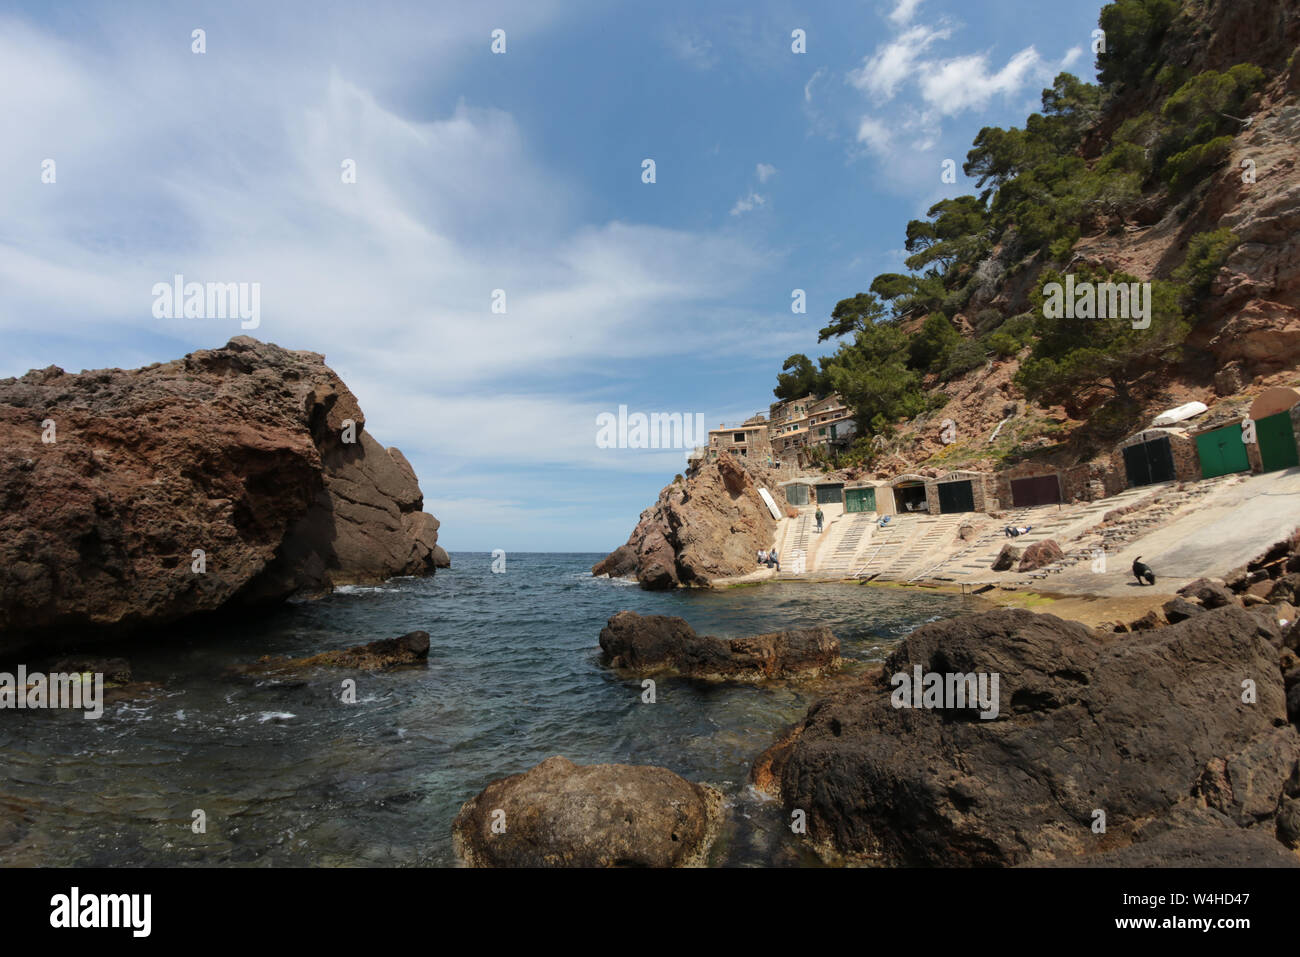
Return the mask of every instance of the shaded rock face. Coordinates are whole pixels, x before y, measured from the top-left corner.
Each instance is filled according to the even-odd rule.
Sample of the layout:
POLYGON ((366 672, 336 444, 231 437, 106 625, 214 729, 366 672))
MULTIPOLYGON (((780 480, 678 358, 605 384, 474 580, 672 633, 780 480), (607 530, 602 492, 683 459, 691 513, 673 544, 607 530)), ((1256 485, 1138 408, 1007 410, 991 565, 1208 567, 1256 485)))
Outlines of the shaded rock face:
POLYGON ((655 505, 643 512, 627 543, 592 568, 592 575, 635 576, 642 588, 659 591, 681 586, 706 585, 714 578, 738 576, 754 571, 756 551, 772 547, 777 524, 757 490, 766 486, 780 508, 785 505, 783 494, 776 484, 777 476, 756 463, 739 460, 724 452, 715 463, 706 463, 687 478, 663 488, 655 505))
POLYGON ((1022 572, 1036 570, 1064 558, 1064 552, 1054 540, 1049 539, 1027 546, 1019 561, 1018 571, 1022 572))
POLYGON ((689 782, 666 768, 644 766, 610 765, 580 766, 558 755, 521 774, 495 781, 463 806, 453 824, 453 845, 460 860, 474 867, 663 867, 702 866, 720 827, 723 795, 714 788, 689 782))
POLYGON ((991 566, 991 570, 998 571, 1007 571, 1014 567, 1021 557, 1021 548, 1010 544, 1006 544, 1002 548, 991 566))
POLYGON ((336 584, 431 573, 436 563, 438 520, 422 511, 422 494, 410 465, 397 449, 385 449, 368 434, 356 398, 317 353, 289 351, 242 335, 219 349, 197 351, 181 359, 134 370, 100 370, 71 375, 53 367, 0 383, 0 647, 13 648, 74 633, 79 641, 175 621, 191 614, 325 590, 336 584), (204 571, 196 572, 194 550, 203 550, 204 571), (347 420, 355 424, 355 442, 345 442, 347 420))
POLYGON ((770 678, 817 674, 840 665, 839 642, 827 627, 789 631, 728 639, 697 635, 684 619, 668 616, 642 616, 630 611, 622 611, 611 618, 599 636, 604 662, 611 667, 639 674, 670 672, 684 676, 717 680, 759 680, 770 678))
POLYGON ((766 759, 780 770, 780 793, 787 809, 807 811, 810 837, 825 849, 896 865, 1014 865, 1120 849, 1153 835, 1153 821, 1172 825, 1208 809, 1212 826, 1273 836, 1279 804, 1299 785, 1300 734, 1287 721, 1276 621, 1268 613, 1233 607, 1204 611, 1180 623, 1140 635, 1108 636, 1054 616, 1004 609, 924 626, 912 633, 890 657, 878 678, 823 700, 811 709, 783 760, 766 759), (889 676, 918 666, 925 672, 999 673, 999 716, 984 721, 971 710, 894 708, 889 676), (1256 703, 1243 703, 1243 679, 1255 681, 1256 703), (1095 809, 1106 813, 1106 833, 1092 833, 1095 809))

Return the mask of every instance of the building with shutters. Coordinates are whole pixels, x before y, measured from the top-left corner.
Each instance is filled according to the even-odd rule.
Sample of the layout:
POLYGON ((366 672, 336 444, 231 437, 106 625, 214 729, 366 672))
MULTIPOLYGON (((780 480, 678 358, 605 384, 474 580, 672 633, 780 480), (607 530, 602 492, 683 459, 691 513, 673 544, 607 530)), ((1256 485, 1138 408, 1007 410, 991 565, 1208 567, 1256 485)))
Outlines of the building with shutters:
POLYGON ((1117 446, 1111 456, 1113 466, 1125 479, 1125 487, 1130 488, 1175 481, 1194 481, 1202 477, 1195 441, 1187 429, 1174 427, 1148 428, 1127 438, 1117 446))

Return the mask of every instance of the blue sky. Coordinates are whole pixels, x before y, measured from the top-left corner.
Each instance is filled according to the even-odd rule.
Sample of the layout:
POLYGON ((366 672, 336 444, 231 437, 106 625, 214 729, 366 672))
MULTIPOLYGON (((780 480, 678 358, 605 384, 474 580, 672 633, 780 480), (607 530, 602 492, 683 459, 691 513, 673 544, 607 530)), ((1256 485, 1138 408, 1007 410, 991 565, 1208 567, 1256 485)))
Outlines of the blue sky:
POLYGON ((499 3, 226 3, 171 7, 152 3, 0 3, 0 334, 0 377, 55 363, 66 369, 139 366, 222 344, 242 331, 235 319, 154 319, 152 286, 180 272, 187 280, 260 283, 262 340, 323 353, 360 399, 372 435, 409 456, 448 550, 606 551, 623 542, 641 512, 684 464, 684 451, 597 448, 596 415, 616 411, 703 413, 708 426, 736 422, 767 405, 781 361, 796 350, 817 354, 816 334, 836 301, 865 289, 877 273, 901 269, 904 225, 941 197, 973 191, 959 171, 955 186, 939 181, 944 158, 960 163, 980 126, 1019 124, 1060 69, 1094 79, 1090 42, 1101 0, 839 0, 823 3, 596 3, 527 0, 499 3), (807 314, 790 311, 794 288, 806 290, 807 314), (492 290, 506 290, 506 314, 491 312, 492 290), (506 53, 491 53, 492 30, 505 30, 506 53), (792 30, 805 30, 807 53, 792 53, 792 30), (40 181, 44 159, 56 160, 56 183, 40 181), (206 53, 191 52, 193 29, 206 31, 206 53), (656 161, 656 183, 642 183, 643 159, 656 161), (343 160, 356 161, 356 183, 342 183, 343 160))

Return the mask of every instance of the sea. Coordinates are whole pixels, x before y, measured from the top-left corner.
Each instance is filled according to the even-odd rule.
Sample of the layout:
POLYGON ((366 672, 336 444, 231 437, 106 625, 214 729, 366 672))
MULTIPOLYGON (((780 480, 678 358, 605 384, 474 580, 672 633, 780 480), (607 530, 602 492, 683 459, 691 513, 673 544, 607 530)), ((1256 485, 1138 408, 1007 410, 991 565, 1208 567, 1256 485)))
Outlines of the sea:
POLYGON ((646 592, 629 581, 592 578, 590 568, 603 554, 510 553, 503 564, 488 553, 456 552, 450 567, 427 579, 396 579, 375 587, 344 587, 324 599, 289 603, 241 622, 181 626, 145 644, 92 650, 129 657, 136 680, 154 683, 147 695, 109 704, 97 721, 69 711, 0 711, 0 866, 455 866, 450 826, 461 805, 494 779, 521 772, 558 753, 578 763, 651 764, 721 789, 728 800, 728 822, 711 855, 713 866, 813 866, 817 863, 791 834, 779 804, 748 785, 750 763, 819 697, 814 682, 776 681, 753 685, 658 677, 653 704, 644 702, 641 681, 622 678, 600 665, 598 634, 618 610, 682 616, 700 633, 727 637, 826 624, 839 639, 850 668, 866 668, 918 625, 971 611, 971 599, 926 591, 845 583, 774 583, 734 589, 646 592), (432 635, 428 666, 377 673, 319 669, 275 677, 241 670, 266 655, 302 657, 417 630, 432 635), (355 681, 355 703, 344 703, 347 679, 355 681))

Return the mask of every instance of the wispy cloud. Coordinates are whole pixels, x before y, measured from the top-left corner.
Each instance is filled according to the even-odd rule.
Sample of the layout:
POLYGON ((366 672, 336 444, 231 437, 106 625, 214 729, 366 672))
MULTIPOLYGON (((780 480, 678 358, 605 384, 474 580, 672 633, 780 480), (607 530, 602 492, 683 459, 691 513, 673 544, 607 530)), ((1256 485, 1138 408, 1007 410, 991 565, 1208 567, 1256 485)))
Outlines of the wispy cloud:
POLYGON ((756 165, 756 174, 760 183, 765 183, 771 178, 776 175, 778 171, 775 166, 761 162, 756 165))

